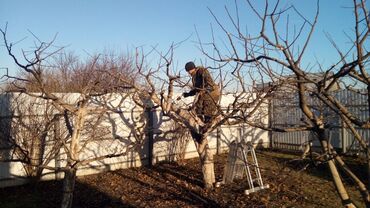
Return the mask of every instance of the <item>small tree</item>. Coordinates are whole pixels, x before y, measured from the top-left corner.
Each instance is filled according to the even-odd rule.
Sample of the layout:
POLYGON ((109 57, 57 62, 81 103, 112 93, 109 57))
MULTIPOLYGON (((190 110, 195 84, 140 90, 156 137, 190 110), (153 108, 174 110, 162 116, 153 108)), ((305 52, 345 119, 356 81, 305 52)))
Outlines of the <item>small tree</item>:
POLYGON ((3 94, 2 99, 9 103, 2 106, 2 112, 7 114, 1 115, 1 128, 0 132, 2 140, 11 151, 8 157, 3 158, 2 162, 9 161, 20 161, 24 166, 27 177, 33 181, 37 181, 41 178, 44 167, 53 159, 61 147, 61 145, 56 145, 51 148, 46 149, 47 136, 51 136, 52 130, 59 118, 57 114, 53 114, 50 102, 46 101, 41 103, 37 102, 36 99, 30 99, 27 95, 19 93, 12 93, 10 94, 3 94))
MULTIPOLYGON (((258 33, 244 33, 240 22, 238 5, 236 5, 236 17, 232 16, 228 10, 232 28, 227 27, 214 15, 216 21, 227 37, 229 50, 224 53, 215 41, 210 44, 212 48, 211 52, 207 51, 204 44, 200 42, 203 52, 213 60, 220 63, 240 65, 247 64, 253 64, 255 73, 264 73, 270 75, 270 84, 276 86, 283 85, 288 86, 292 93, 296 92, 298 105, 305 117, 303 125, 292 129, 269 129, 279 131, 308 130, 315 133, 320 143, 335 186, 343 203, 347 207, 354 207, 347 192, 337 167, 341 167, 357 184, 366 204, 370 203, 368 191, 366 187, 345 164, 339 155, 335 152, 330 143, 326 132, 328 128, 328 117, 316 109, 309 98, 311 96, 333 110, 349 125, 349 123, 365 127, 369 123, 355 118, 351 112, 332 95, 332 87, 337 84, 340 79, 349 75, 367 83, 366 66, 370 55, 366 47, 369 31, 369 17, 366 7, 365 1, 353 1, 355 21, 355 38, 351 40, 354 44, 345 52, 339 50, 334 41, 329 37, 341 57, 334 65, 325 69, 318 63, 316 72, 322 75, 314 77, 310 75, 310 68, 305 68, 303 62, 307 56, 307 51, 319 17, 319 0, 316 4, 317 8, 312 21, 303 16, 293 5, 281 6, 279 1, 270 5, 271 1, 266 1, 262 10, 256 7, 251 1, 247 1, 250 11, 254 12, 260 27, 258 33), (292 21, 291 16, 297 17, 292 21), (297 28, 294 23, 298 24, 297 28)), ((363 148, 368 148, 362 137, 357 137, 363 148)), ((270 128, 259 126, 266 129, 270 128)))

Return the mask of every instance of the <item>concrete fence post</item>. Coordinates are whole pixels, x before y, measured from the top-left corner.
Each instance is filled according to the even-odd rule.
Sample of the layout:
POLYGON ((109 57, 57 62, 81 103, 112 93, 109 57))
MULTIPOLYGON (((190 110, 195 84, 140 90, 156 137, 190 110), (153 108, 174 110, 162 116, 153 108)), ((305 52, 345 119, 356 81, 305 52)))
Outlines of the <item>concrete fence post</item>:
POLYGON ((149 108, 146 108, 146 112, 148 120, 147 126, 147 130, 148 148, 148 166, 151 167, 152 167, 153 163, 153 154, 154 134, 153 135, 154 128, 154 119, 155 109, 151 107, 147 107, 149 108))

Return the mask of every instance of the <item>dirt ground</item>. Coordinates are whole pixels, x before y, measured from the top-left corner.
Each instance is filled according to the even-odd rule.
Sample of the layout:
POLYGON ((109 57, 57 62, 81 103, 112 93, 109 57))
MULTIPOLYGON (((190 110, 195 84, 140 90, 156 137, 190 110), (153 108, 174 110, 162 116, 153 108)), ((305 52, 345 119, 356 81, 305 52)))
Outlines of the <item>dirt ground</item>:
MULTIPOLYGON (((200 166, 197 158, 176 163, 164 163, 158 164, 151 168, 144 167, 113 171, 89 176, 79 177, 76 186, 74 197, 73 207, 97 207, 102 208, 125 207, 341 207, 341 203, 324 165, 315 166, 308 161, 297 161, 298 156, 280 152, 264 151, 258 151, 257 157, 261 167, 262 176, 265 184, 269 184, 270 188, 245 196, 244 191, 248 187, 245 179, 210 190, 204 190, 202 186, 200 166), (306 170, 301 169, 307 165, 306 170)), ((20 186, 0 189, 0 207, 4 208, 27 207, 43 208, 60 207, 62 181, 49 181, 33 185, 20 186)), ((223 169, 228 155, 215 156, 215 168, 217 180, 222 181, 223 169)), ((360 207, 365 207, 361 202, 359 194, 350 183, 349 191, 353 201, 360 207)), ((355 164, 359 173, 365 172, 359 161, 351 160, 351 164, 355 164)), ((350 182, 348 178, 344 178, 345 182, 350 182)))

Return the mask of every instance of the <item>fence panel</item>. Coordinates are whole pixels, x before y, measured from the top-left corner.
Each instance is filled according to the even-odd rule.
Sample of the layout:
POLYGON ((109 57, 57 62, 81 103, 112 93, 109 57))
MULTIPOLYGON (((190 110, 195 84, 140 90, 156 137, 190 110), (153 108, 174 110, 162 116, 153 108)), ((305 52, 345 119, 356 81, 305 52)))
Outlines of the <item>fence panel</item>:
MULTIPOLYGON (((342 121, 336 113, 318 101, 307 95, 308 101, 313 108, 318 111, 313 113, 320 113, 324 116, 325 120, 331 127, 327 132, 329 140, 333 147, 341 149, 343 152, 352 151, 358 151, 360 147, 350 130, 344 126, 342 121)), ((298 96, 294 95, 285 95, 283 99, 273 99, 272 102, 271 119, 270 123, 272 127, 281 128, 292 127, 303 124, 305 117, 298 105, 298 96)), ((298 151, 306 142, 312 141, 314 146, 320 146, 319 142, 315 139, 315 135, 307 131, 300 131, 296 132, 272 132, 271 135, 272 148, 292 150, 298 151)), ((367 97, 365 93, 358 93, 346 90, 341 90, 335 93, 335 97, 342 103, 343 103, 350 112, 363 121, 367 121, 370 117, 367 102, 367 97)), ((367 140, 368 144, 370 140, 370 130, 362 128, 356 127, 356 130, 367 140)))

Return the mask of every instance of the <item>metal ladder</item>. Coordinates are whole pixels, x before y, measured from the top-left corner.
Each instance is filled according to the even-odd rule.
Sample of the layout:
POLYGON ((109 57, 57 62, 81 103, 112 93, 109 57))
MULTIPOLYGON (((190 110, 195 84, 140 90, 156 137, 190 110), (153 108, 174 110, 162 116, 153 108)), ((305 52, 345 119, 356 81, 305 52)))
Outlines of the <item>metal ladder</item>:
POLYGON ((244 175, 246 175, 249 188, 244 191, 246 195, 261 190, 269 188, 269 185, 264 185, 262 179, 260 170, 254 148, 252 142, 243 143, 245 142, 237 142, 233 141, 230 146, 230 151, 228 156, 227 163, 224 170, 224 174, 222 184, 230 183, 234 181, 234 179, 239 178, 241 179, 244 175), (251 161, 248 160, 248 157, 250 157, 251 161))

